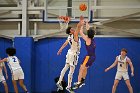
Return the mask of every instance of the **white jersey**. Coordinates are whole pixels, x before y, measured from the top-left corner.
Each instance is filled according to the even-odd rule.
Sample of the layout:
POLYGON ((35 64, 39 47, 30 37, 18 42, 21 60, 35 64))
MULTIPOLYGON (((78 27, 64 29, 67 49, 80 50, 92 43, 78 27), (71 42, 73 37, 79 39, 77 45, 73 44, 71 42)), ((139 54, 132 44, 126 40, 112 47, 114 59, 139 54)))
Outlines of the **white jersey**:
POLYGON ((118 64, 117 71, 127 72, 128 70, 128 65, 127 61, 128 57, 126 56, 122 61, 121 56, 122 55, 119 55, 117 61, 118 59, 118 64))
POLYGON ((18 58, 15 56, 9 56, 7 59, 8 65, 12 73, 13 73, 14 70, 21 69, 20 63, 18 58))
POLYGON ((78 54, 80 53, 81 43, 80 38, 77 43, 74 39, 73 33, 72 35, 69 35, 67 41, 68 39, 69 45, 70 43, 70 47, 69 51, 74 52, 78 54))

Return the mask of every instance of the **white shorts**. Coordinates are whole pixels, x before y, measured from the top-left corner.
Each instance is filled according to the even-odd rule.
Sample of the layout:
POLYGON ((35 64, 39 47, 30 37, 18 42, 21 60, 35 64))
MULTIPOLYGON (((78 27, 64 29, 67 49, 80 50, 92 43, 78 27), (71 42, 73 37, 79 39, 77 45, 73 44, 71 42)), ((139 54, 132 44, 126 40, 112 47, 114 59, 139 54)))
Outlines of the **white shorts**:
POLYGON ((66 56, 66 63, 70 65, 70 66, 74 66, 77 65, 79 56, 78 55, 78 54, 72 52, 68 52, 66 56))
POLYGON ((12 80, 15 80, 24 79, 24 73, 22 69, 16 69, 18 70, 14 70, 12 76, 12 80))
POLYGON ((4 77, 3 74, 0 74, 0 82, 4 83, 5 82, 6 82, 4 77))
POLYGON ((128 80, 129 78, 128 72, 117 71, 115 79, 120 80, 123 78, 124 80, 128 80))

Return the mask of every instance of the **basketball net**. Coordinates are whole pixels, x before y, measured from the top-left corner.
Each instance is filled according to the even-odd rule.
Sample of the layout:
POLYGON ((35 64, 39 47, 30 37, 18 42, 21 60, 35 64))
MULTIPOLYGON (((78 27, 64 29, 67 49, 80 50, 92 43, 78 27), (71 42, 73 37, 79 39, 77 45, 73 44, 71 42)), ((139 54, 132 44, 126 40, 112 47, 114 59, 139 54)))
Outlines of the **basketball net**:
POLYGON ((61 17, 58 18, 60 26, 60 31, 64 31, 68 28, 69 20, 70 19, 66 20, 61 17))

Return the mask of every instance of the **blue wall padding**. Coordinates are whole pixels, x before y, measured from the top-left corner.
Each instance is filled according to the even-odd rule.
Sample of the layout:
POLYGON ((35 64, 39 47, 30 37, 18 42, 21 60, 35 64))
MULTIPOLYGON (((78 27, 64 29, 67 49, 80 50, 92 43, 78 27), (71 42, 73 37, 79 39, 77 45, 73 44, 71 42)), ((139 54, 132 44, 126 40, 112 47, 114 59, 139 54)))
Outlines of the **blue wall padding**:
MULTIPOLYGON (((33 92, 40 93, 51 93, 51 91, 55 91, 56 90, 56 86, 54 81, 54 77, 55 78, 59 76, 61 71, 65 64, 66 55, 69 48, 69 46, 68 46, 63 50, 61 55, 57 56, 57 52, 63 43, 65 42, 66 38, 48 38, 40 40, 34 43, 32 38, 17 37, 14 41, 16 49, 17 49, 17 57, 21 60, 21 64, 25 73, 25 83, 27 86, 27 88, 33 92)), ((139 74, 140 68, 140 48, 140 38, 117 38, 107 37, 105 38, 101 37, 97 37, 95 38, 96 44, 96 59, 92 66, 89 69, 88 74, 86 80, 86 85, 82 87, 82 88, 75 91, 77 93, 111 93, 112 87, 114 80, 116 72, 116 67, 109 71, 105 73, 104 70, 114 62, 115 58, 119 55, 122 48, 126 48, 128 51, 128 58, 129 56, 132 61, 135 69, 135 75, 134 77, 130 77, 131 83, 133 87, 134 91, 134 93, 139 93, 140 91, 140 72, 139 74)), ((82 41, 81 54, 80 52, 79 62, 75 70, 74 76, 72 81, 76 83, 80 65, 81 64, 86 53, 85 47, 83 39, 81 39, 82 41)), ((129 93, 124 81, 120 81, 120 82, 117 89, 117 93, 129 93)), ((0 51, 0 56, 4 57, 7 55, 3 55, 5 47, 4 46, 0 46, 1 51, 2 49, 2 55, 0 51)), ((0 44, 3 44, 5 41, 1 39, 0 40, 0 44)), ((68 73, 68 71, 65 76, 65 80, 67 81, 68 73)), ((13 89, 10 84, 10 92, 14 90, 13 89)), ((131 71, 129 66, 129 76, 131 72, 131 71)), ((9 85, 10 83, 12 81, 7 81, 9 85)), ((6 41, 10 46, 11 42, 10 43, 6 41)), ((0 90, 2 90, 1 87, 0 90)))
MULTIPOLYGON (((33 57, 32 55, 34 54, 34 49, 33 51, 34 47, 34 42, 33 38, 29 37, 16 37, 14 40, 14 44, 16 45, 14 45, 17 51, 17 54, 16 54, 19 59, 20 59, 22 68, 23 68, 24 73, 25 77, 25 84, 28 90, 29 90, 30 92, 32 83, 30 82, 32 82, 31 78, 34 78, 30 75, 32 75, 31 72, 32 67, 31 69, 32 66, 30 65, 34 64, 33 57)), ((34 72, 33 70, 32 72, 34 72)), ((21 92, 21 89, 20 90, 21 92)))
MULTIPOLYGON (((132 85, 134 89, 134 93, 138 93, 140 86, 138 82, 140 82, 140 76, 138 72, 140 70, 138 66, 140 65, 139 61, 140 59, 140 54, 139 56, 140 50, 139 51, 140 43, 139 44, 140 39, 138 38, 95 38, 97 47, 96 49, 96 53, 97 57, 95 62, 91 68, 89 68, 89 69, 86 81, 86 85, 82 88, 78 90, 76 90, 76 93, 94 93, 92 92, 99 93, 111 93, 112 86, 114 81, 114 79, 116 72, 116 68, 113 69, 106 73, 104 71, 105 68, 111 65, 114 61, 117 55, 119 55, 120 51, 121 48, 125 48, 128 49, 128 56, 131 58, 135 68, 135 77, 130 77, 132 85)), ((47 91, 48 93, 56 89, 56 87, 53 79, 58 76, 59 76, 60 73, 65 64, 65 56, 69 47, 67 47, 65 48, 60 56, 57 56, 56 54, 58 50, 64 42, 65 42, 66 38, 46 38, 48 39, 39 40, 39 41, 35 43, 36 53, 36 65, 40 70, 39 69, 37 73, 36 71, 36 86, 37 92, 45 92, 47 91)), ((86 54, 85 45, 84 47, 84 42, 82 39, 82 45, 81 52, 78 65, 74 74, 74 78, 73 80, 74 82, 77 81, 77 77, 79 68, 85 54, 86 54)), ((121 81, 118 87, 117 92, 118 93, 128 93, 128 91, 124 81, 121 81)), ((66 81, 67 79, 67 73, 65 76, 66 81)))

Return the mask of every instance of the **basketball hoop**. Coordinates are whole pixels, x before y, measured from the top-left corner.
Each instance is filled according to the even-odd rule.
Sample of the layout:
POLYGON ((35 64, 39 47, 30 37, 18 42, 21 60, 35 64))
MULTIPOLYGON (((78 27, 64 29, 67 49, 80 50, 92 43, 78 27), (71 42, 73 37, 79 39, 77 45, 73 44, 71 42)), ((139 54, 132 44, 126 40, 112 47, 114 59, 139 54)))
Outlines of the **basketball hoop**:
POLYGON ((60 31, 64 31, 68 28, 68 24, 70 20, 70 17, 66 16, 61 16, 58 18, 60 26, 60 31))

